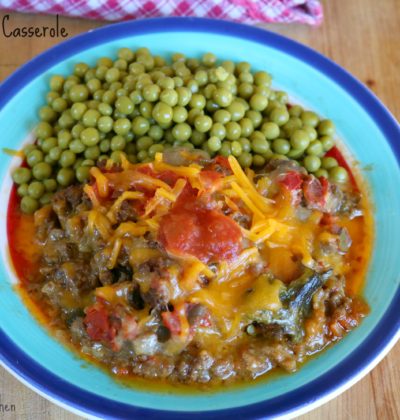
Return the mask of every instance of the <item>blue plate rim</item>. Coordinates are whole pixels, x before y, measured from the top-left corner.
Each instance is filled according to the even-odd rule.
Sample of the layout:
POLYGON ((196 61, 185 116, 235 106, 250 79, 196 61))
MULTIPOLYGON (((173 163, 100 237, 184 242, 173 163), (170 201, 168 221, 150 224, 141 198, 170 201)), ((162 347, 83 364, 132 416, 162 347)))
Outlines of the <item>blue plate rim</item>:
MULTIPOLYGON (((78 411, 103 418, 133 418, 137 417, 175 419, 191 417, 196 418, 228 418, 235 414, 245 418, 275 417, 289 414, 325 398, 348 383, 374 362, 389 345, 400 330, 400 317, 397 310, 400 305, 400 289, 398 289, 383 317, 371 332, 358 347, 333 369, 312 381, 297 389, 265 401, 249 405, 227 409, 196 412, 159 410, 139 407, 114 401, 89 392, 69 383, 57 376, 35 361, 21 349, 0 329, 0 360, 11 370, 37 390, 55 400, 78 411)), ((231 36, 263 44, 282 51, 308 63, 346 90, 366 111, 385 136, 399 165, 400 161, 400 145, 395 143, 400 134, 400 126, 383 104, 360 82, 338 65, 321 54, 297 42, 266 30, 232 22, 200 18, 173 17, 131 21, 105 26, 67 40, 37 56, 17 70, 0 85, 0 110, 28 83, 43 72, 59 62, 77 53, 100 44, 129 36, 173 32, 203 32, 231 36)))

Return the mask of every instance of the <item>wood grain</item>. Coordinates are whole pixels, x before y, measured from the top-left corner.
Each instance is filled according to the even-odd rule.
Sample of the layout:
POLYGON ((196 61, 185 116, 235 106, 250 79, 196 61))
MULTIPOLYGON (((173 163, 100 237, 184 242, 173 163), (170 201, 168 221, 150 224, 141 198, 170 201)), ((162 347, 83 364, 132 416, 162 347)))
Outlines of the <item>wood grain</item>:
MULTIPOLYGON (((400 117, 400 30, 400 7, 398 0, 332 0, 324 2, 325 10, 325 20, 321 27, 314 28, 297 25, 284 26, 280 25, 260 25, 270 30, 280 33, 314 48, 338 63, 371 88, 399 121, 400 117)), ((343 394, 321 407, 301 417, 302 420, 313 420, 320 419, 329 420, 344 419, 365 420, 393 420, 400 419, 400 343, 398 343, 389 354, 372 372, 343 394)), ((35 420, 76 420, 80 418, 69 413, 44 399, 20 383, 4 370, 0 369, 0 406, 15 404, 15 411, 0 412, 0 418, 8 420, 30 419, 35 420)), ((5 38, 0 32, 0 82, 25 62, 46 49, 60 42, 63 38, 39 38, 21 39, 5 38)), ((49 26, 54 24, 54 17, 14 14, 10 14, 10 27, 25 26, 49 26)), ((76 19, 60 18, 60 24, 66 28, 70 37, 105 24, 100 22, 76 19)), ((6 13, 0 13, 1 19, 6 13)))

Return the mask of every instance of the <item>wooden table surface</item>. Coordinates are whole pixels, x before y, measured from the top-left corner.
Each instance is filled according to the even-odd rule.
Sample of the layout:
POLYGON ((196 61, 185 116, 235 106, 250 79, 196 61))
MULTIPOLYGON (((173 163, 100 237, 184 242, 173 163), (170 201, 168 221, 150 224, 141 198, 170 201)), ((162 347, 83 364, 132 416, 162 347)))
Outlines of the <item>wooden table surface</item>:
MULTIPOLYGON (((398 120, 400 120, 400 9, 398 0, 332 0, 324 2, 325 10, 325 18, 322 26, 315 28, 298 25, 263 25, 268 29, 280 33, 312 47, 337 62, 370 87, 385 104, 398 120)), ((389 354, 372 372, 343 394, 319 408, 301 417, 302 420, 320 419, 329 420, 338 419, 371 420, 400 419, 400 343, 398 343, 389 354)), ((8 419, 57 420, 71 420, 80 418, 49 402, 21 384, 8 373, 0 367, 0 418, 8 419), (15 404, 15 412, 2 412, 1 407, 6 404, 15 404)), ((60 42, 62 38, 41 38, 19 39, 7 38, 0 32, 0 82, 21 65, 39 53, 60 42)), ((54 26, 55 17, 27 15, 10 13, 9 27, 32 26, 54 26)), ((105 24, 100 22, 75 19, 69 19, 60 17, 60 24, 65 27, 70 37, 105 24)), ((0 12, 0 19, 5 14, 0 12)))

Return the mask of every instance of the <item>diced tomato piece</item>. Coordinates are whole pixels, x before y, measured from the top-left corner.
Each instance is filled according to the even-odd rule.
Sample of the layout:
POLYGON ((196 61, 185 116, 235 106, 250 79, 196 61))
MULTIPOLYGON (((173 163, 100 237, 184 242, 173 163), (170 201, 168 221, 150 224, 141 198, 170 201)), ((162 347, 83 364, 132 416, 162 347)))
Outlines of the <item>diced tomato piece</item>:
POLYGON ((301 188, 303 181, 302 177, 300 173, 296 171, 291 171, 289 172, 288 172, 282 176, 280 176, 278 182, 284 186, 290 191, 298 190, 301 188))
POLYGON ((84 323, 88 334, 91 339, 97 341, 112 341, 116 334, 116 328, 111 325, 108 314, 105 308, 100 305, 96 304, 86 310, 86 315, 84 319, 84 323))
POLYGON ((172 335, 180 335, 181 331, 181 325, 180 321, 179 316, 177 313, 173 312, 162 312, 161 315, 164 324, 169 330, 172 335))
POLYGON ((202 170, 199 175, 200 181, 204 188, 204 189, 213 191, 214 190, 220 187, 221 182, 222 178, 222 174, 214 170, 202 170))
POLYGON ((174 206, 167 215, 162 218, 160 223, 159 240, 168 251, 177 255, 192 255, 204 262, 217 261, 224 259, 230 259, 236 256, 241 249, 241 244, 242 234, 238 225, 231 219, 223 214, 219 211, 206 208, 197 198, 198 191, 187 185, 180 195, 174 206))
POLYGON ((335 158, 340 166, 344 167, 347 171, 348 172, 350 181, 353 186, 358 191, 358 187, 354 176, 342 153, 340 151, 336 146, 333 146, 325 155, 325 157, 331 157, 335 158))

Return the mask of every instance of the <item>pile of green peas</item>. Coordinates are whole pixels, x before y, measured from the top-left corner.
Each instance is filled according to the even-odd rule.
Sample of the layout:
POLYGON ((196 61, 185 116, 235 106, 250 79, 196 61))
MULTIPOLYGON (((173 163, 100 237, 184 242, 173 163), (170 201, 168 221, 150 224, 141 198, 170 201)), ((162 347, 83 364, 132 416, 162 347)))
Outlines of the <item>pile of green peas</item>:
POLYGON ((156 153, 173 147, 198 148, 207 151, 210 155, 235 156, 243 167, 262 167, 269 159, 295 159, 311 173, 328 178, 335 182, 347 182, 348 173, 333 157, 323 157, 334 145, 335 127, 331 120, 321 119, 316 113, 288 103, 288 95, 284 92, 271 89, 271 75, 264 71, 253 72, 248 62, 219 61, 213 53, 206 53, 200 59, 190 58, 178 53, 172 55, 172 62, 168 63, 162 56, 153 56, 147 48, 140 48, 135 51, 128 48, 120 48, 115 59, 100 57, 94 67, 82 62, 76 64, 70 76, 53 75, 50 80, 50 90, 46 95, 47 104, 39 110, 40 123, 36 127, 36 143, 27 146, 23 149, 27 165, 13 171, 13 178, 18 187, 22 211, 32 213, 41 206, 49 203, 54 192, 75 182, 84 183, 89 179, 89 169, 104 159, 110 159, 118 163, 123 152, 131 163, 152 161, 156 153))

